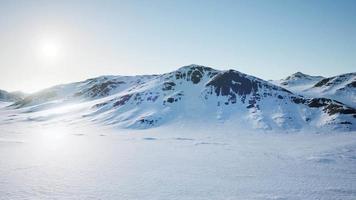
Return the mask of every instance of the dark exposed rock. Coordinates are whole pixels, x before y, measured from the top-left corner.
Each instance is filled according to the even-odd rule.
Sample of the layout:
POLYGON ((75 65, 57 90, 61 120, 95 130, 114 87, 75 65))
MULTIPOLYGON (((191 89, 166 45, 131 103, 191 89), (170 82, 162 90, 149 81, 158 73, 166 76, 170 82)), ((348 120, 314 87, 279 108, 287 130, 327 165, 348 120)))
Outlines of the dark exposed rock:
POLYGON ((217 96, 227 96, 231 94, 231 92, 233 92, 238 95, 241 96, 257 92, 259 84, 255 81, 253 81, 248 78, 244 75, 236 71, 230 70, 229 71, 216 75, 215 77, 206 84, 206 86, 213 86, 215 92, 217 96))
POLYGON ((201 79, 203 76, 202 72, 201 72, 197 70, 196 70, 192 72, 191 77, 192 82, 195 84, 199 83, 201 79))
POLYGON ((156 118, 151 116, 145 116, 143 117, 142 117, 138 120, 137 121, 140 125, 153 126, 155 126, 161 118, 160 117, 156 118))
POLYGON ((186 74, 182 72, 178 71, 175 73, 175 76, 177 80, 180 79, 185 79, 186 78, 186 74))
POLYGON ((80 96, 84 94, 88 95, 88 96, 93 98, 98 97, 103 97, 109 95, 109 94, 111 90, 116 88, 120 85, 126 83, 123 81, 114 81, 110 80, 102 83, 95 84, 89 88, 79 92, 74 95, 75 96, 80 96))
POLYGON ((350 124, 351 125, 353 123, 346 121, 342 121, 344 122, 340 122, 340 124, 350 124))
POLYGON ((292 96, 291 99, 294 103, 299 104, 305 104, 306 103, 306 99, 305 99, 301 97, 292 96))
POLYGON ((138 105, 144 101, 144 98, 142 93, 137 93, 135 94, 133 99, 136 104, 137 105, 138 105))
POLYGON ((167 97, 167 102, 172 103, 174 102, 174 98, 173 97, 169 97, 168 99, 167 97))
POLYGON ((319 108, 323 107, 323 111, 329 114, 329 115, 340 114, 349 114, 356 115, 356 109, 349 107, 348 107, 340 102, 333 100, 325 98, 312 98, 314 99, 309 99, 307 105, 310 107, 315 108, 319 108))
MULTIPOLYGON (((206 84, 207 87, 210 87, 211 91, 207 91, 208 94, 212 94, 214 93, 218 96, 228 96, 228 102, 232 104, 236 103, 238 98, 244 104, 248 94, 254 102, 260 101, 262 97, 272 96, 273 91, 280 91, 292 94, 291 92, 283 88, 276 86, 257 78, 252 77, 234 70, 227 70, 229 71, 222 72, 216 75, 208 82, 206 84)), ((284 98, 280 94, 280 98, 284 98)))
POLYGON ((288 82, 282 82, 281 85, 285 85, 284 86, 288 85, 288 82))
POLYGON ((328 112, 327 113, 331 115, 338 114, 351 114, 355 115, 356 113, 356 109, 340 105, 341 104, 330 104, 324 108, 324 111, 328 112))
POLYGON ((228 101, 232 103, 233 104, 235 104, 237 102, 236 99, 236 95, 232 93, 228 98, 228 101))
POLYGON ((211 79, 206 85, 207 86, 213 86, 215 92, 217 96, 227 96, 231 94, 232 91, 240 96, 243 96, 249 94, 256 94, 259 88, 264 87, 268 89, 284 91, 285 92, 291 93, 291 92, 283 88, 278 87, 270 84, 264 83, 264 81, 256 78, 253 78, 249 77, 245 74, 232 70, 231 70, 218 74, 211 79))
POLYGON ((127 101, 129 101, 132 96, 132 94, 128 94, 126 95, 125 95, 119 98, 119 100, 114 103, 114 107, 125 105, 127 101))
POLYGON ((171 96, 167 97, 166 100, 163 101, 163 105, 165 105, 167 101, 169 103, 177 102, 177 101, 182 99, 183 93, 181 90, 180 92, 176 93, 171 96))
POLYGON ((321 87, 328 83, 331 79, 332 78, 327 78, 323 79, 314 85, 314 87, 321 87))
POLYGON ((163 89, 163 91, 172 90, 174 87, 175 86, 177 85, 175 83, 171 81, 172 82, 164 82, 163 85, 162 91, 163 89))
POLYGON ((175 77, 177 80, 180 79, 185 79, 185 80, 193 82, 194 84, 198 84, 200 82, 204 75, 205 75, 211 78, 212 77, 217 74, 217 71, 209 67, 194 65, 190 65, 181 68, 175 72, 175 77))
POLYGON ((356 81, 354 81, 346 85, 348 87, 355 88, 356 86, 356 81))
POLYGON ((254 107, 254 105, 252 104, 249 105, 245 108, 248 108, 249 109, 254 107))
POLYGON ((157 120, 145 119, 143 118, 138 121, 142 124, 153 125, 154 125, 155 122, 157 122, 157 120))
POLYGON ((149 101, 155 102, 157 100, 159 96, 158 95, 154 95, 152 96, 148 96, 146 100, 149 101))
POLYGON ((100 108, 107 105, 108 103, 109 102, 106 102, 102 103, 96 104, 92 107, 99 108, 100 108))
POLYGON ((331 103, 332 101, 332 100, 324 98, 313 98, 312 100, 311 98, 308 104, 309 107, 315 107, 317 108, 325 106, 331 103))

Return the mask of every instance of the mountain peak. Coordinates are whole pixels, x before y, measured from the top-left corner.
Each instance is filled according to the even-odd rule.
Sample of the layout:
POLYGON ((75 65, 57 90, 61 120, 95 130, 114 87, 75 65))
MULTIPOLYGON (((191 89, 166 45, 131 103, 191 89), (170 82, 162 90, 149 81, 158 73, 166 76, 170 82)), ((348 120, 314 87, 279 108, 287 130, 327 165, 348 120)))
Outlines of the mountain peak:
POLYGON ((183 66, 177 69, 177 71, 183 71, 194 70, 196 69, 200 71, 211 71, 215 69, 206 66, 194 64, 190 64, 190 65, 183 66))
POLYGON ((297 73, 296 71, 293 75, 292 73, 292 76, 298 76, 296 77, 301 76, 311 76, 309 75, 308 75, 299 71, 297 73))
POLYGON ((299 71, 297 72, 296 72, 286 78, 285 80, 292 80, 305 79, 309 79, 313 77, 313 76, 303 73, 299 71))
POLYGON ((296 72, 292 74, 286 78, 284 79, 288 81, 293 80, 299 80, 303 79, 308 80, 321 79, 325 77, 319 76, 314 76, 303 73, 299 71, 297 72, 296 72))

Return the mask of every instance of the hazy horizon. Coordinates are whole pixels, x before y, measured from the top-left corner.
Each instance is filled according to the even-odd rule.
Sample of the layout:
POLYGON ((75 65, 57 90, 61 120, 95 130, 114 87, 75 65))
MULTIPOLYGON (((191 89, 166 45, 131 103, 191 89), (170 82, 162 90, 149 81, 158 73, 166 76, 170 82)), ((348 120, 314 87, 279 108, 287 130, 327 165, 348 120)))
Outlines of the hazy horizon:
POLYGON ((0 44, 0 90, 32 92, 58 84, 72 82, 103 75, 133 75, 165 73, 193 63, 223 70, 231 68, 266 80, 283 78, 298 71, 311 75, 334 76, 339 74, 353 72, 356 67, 356 1, 339 1, 257 1, 109 1, 40 1, 0 0, 0 44))

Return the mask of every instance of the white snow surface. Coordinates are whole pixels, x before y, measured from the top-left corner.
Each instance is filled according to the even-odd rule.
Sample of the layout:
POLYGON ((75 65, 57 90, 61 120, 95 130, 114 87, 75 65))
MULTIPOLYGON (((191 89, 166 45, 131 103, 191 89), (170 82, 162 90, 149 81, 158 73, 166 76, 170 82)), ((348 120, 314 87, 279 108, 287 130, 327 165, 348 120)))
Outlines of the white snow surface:
POLYGON ((30 122, 0 124, 0 199, 20 200, 25 199, 138 199, 190 199, 245 199, 250 200, 281 199, 296 200, 315 199, 332 200, 336 199, 351 200, 356 199, 356 132, 338 133, 319 132, 290 133, 282 132, 276 133, 250 132, 243 129, 209 128, 199 126, 183 127, 174 125, 142 130, 133 130, 99 126, 83 122, 72 124, 64 122, 50 123, 30 122))

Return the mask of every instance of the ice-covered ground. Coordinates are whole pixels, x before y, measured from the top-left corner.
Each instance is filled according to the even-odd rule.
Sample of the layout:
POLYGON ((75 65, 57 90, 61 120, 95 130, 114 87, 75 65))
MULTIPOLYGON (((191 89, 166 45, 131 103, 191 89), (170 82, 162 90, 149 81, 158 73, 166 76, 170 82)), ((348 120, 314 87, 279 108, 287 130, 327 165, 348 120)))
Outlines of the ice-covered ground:
POLYGON ((190 128, 176 127, 163 127, 146 130, 121 130, 84 124, 52 123, 19 122, 10 124, 4 123, 0 125, 0 199, 122 199, 281 199, 356 199, 356 133, 325 133, 321 134, 309 133, 253 133, 242 130, 205 129, 201 127, 190 128))

